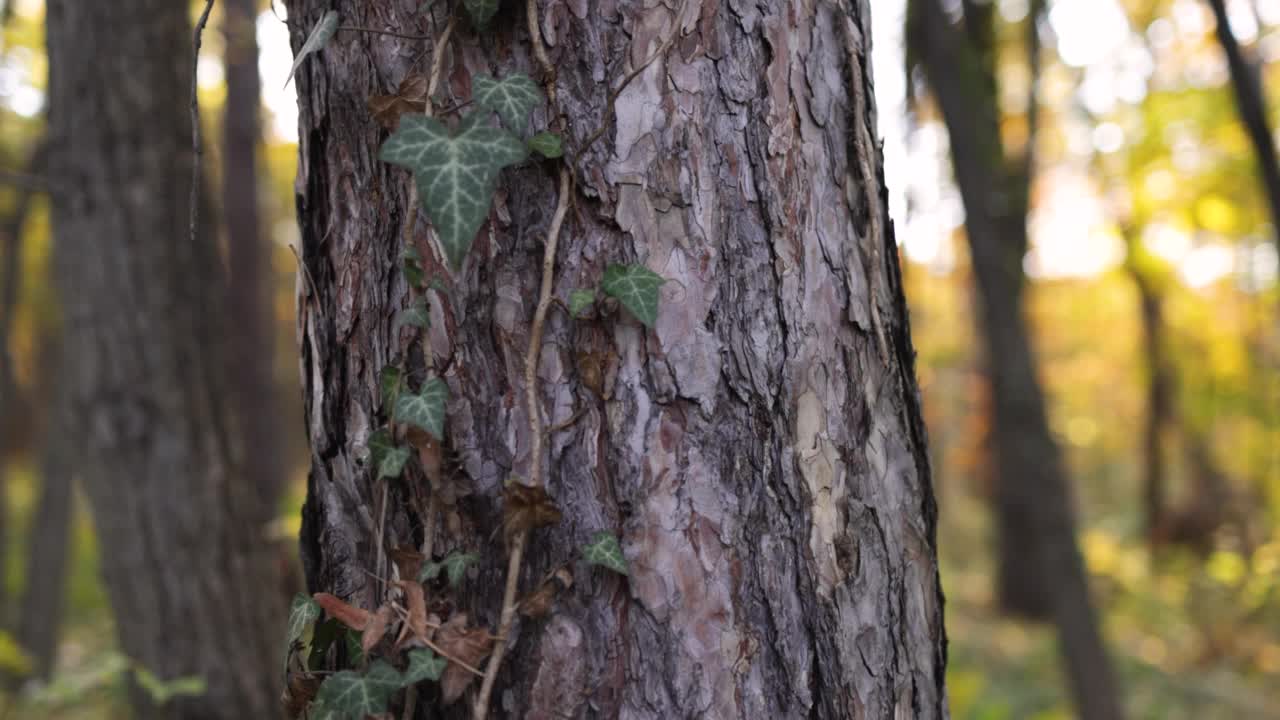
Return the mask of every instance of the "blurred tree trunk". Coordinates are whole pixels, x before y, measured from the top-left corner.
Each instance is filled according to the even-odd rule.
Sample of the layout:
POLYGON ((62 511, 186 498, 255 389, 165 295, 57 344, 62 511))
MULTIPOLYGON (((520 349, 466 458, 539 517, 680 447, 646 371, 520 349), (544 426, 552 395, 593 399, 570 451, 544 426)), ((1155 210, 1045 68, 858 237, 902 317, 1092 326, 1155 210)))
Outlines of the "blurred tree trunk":
POLYGON ((223 0, 224 63, 227 87, 223 124, 222 210, 228 245, 229 267, 229 319, 235 331, 228 336, 228 352, 239 435, 238 443, 244 454, 244 478, 259 491, 265 520, 272 516, 284 479, 279 411, 275 400, 272 310, 267 280, 270 276, 271 256, 261 229, 257 156, 260 133, 260 85, 256 34, 257 0, 223 0))
POLYGON ((202 698, 182 697, 158 708, 135 682, 130 690, 138 718, 268 718, 276 714, 281 606, 272 581, 270 561, 257 520, 257 497, 239 473, 227 406, 221 311, 225 288, 213 233, 189 237, 188 197, 193 159, 188 102, 192 54, 188 3, 165 0, 122 0, 110 3, 51 0, 47 5, 52 173, 62 191, 54 194, 55 265, 64 304, 66 383, 73 409, 68 431, 83 453, 80 467, 102 545, 103 572, 123 652, 162 679, 196 675, 208 685, 202 698))
POLYGON ((42 339, 41 362, 44 367, 53 368, 41 393, 48 403, 42 435, 39 465, 39 496, 26 541, 27 563, 16 640, 34 660, 34 676, 47 681, 51 676, 55 661, 62 617, 74 491, 73 481, 78 449, 68 428, 70 417, 69 394, 62 380, 65 376, 59 331, 55 329, 42 339))
MULTIPOLYGON (((992 387, 997 473, 996 514, 999 536, 1001 602, 1011 611, 1033 617, 1047 617, 1055 623, 1077 709, 1084 718, 1105 720, 1122 717, 1119 692, 1101 637, 1075 535, 1075 521, 1064 462, 1051 435, 1023 308, 1024 275, 1022 265, 1028 242, 1026 223, 1034 132, 1021 159, 1007 159, 1001 133, 993 47, 975 43, 974 37, 993 42, 991 33, 978 27, 994 22, 989 5, 953 24, 940 0, 915 0, 909 10, 909 43, 922 66, 948 129, 955 176, 966 212, 966 230, 978 293, 981 328, 992 387)), ((1037 61, 1038 41, 1032 26, 1028 43, 1033 68, 1037 61)), ((1027 124, 1034 131, 1034 83, 1027 124)), ((1028 22, 1036 23, 1039 15, 1034 4, 1028 22)))
POLYGON ((1276 143, 1267 114, 1267 104, 1262 81, 1261 64, 1248 58, 1230 26, 1224 0, 1208 0, 1216 19, 1216 34, 1226 56, 1237 108, 1254 149, 1272 222, 1274 238, 1280 252, 1280 159, 1277 155, 1276 143))
MULTIPOLYGON (((895 245, 890 234, 872 239, 872 213, 889 233, 876 146, 854 140, 875 126, 873 105, 858 110, 849 88, 870 98, 868 5, 767 1, 737 14, 725 6, 692 1, 681 19, 663 4, 582 11, 543 2, 543 27, 558 72, 556 106, 570 110, 565 145, 576 150, 603 120, 608 92, 678 24, 682 37, 625 91, 603 139, 574 163, 579 175, 557 255, 555 297, 598 283, 607 262, 641 261, 669 279, 655 329, 647 331, 628 316, 576 321, 553 311, 544 336, 541 397, 549 428, 582 411, 576 422, 549 437, 549 490, 566 515, 558 525, 538 533, 525 560, 524 591, 601 529, 620 535, 632 572, 626 579, 577 565, 577 579, 545 626, 525 620, 498 681, 493 717, 766 718, 945 717, 943 630, 935 544, 936 517, 895 245), (870 313, 882 316, 888 338, 882 362, 870 313), (857 178, 861 162, 876 170, 871 186, 857 178)), ((423 524, 401 482, 391 483, 385 536, 378 536, 380 488, 360 458, 379 411, 378 372, 408 345, 391 320, 409 296, 397 262, 406 245, 416 244, 451 288, 438 294, 428 356, 450 385, 447 443, 469 493, 445 519, 433 547, 477 551, 484 557, 461 602, 471 618, 495 628, 507 562, 497 541, 503 481, 530 470, 523 362, 547 229, 557 199, 554 163, 531 162, 503 173, 493 214, 462 272, 452 276, 432 262, 423 222, 403 237, 411 190, 408 175, 376 158, 386 133, 366 110, 366 98, 394 90, 429 43, 342 31, 323 51, 305 60, 296 78, 301 113, 298 212, 302 235, 299 334, 312 461, 301 541, 309 586, 373 608, 381 588, 372 573, 383 550, 420 543, 423 524)), ((466 101, 469 74, 530 70, 526 19, 515 7, 480 39, 462 22, 447 53, 442 108, 466 101)), ((295 52, 326 10, 336 6, 345 25, 431 33, 417 2, 290 0, 295 52)), ((438 714, 453 718, 467 711, 462 703, 438 714)))
MULTIPOLYGON (((14 206, 0 227, 0 579, 7 577, 9 518, 6 465, 10 455, 20 447, 19 430, 21 416, 19 390, 15 376, 10 337, 21 288, 23 256, 23 233, 37 189, 35 185, 24 185, 18 188, 14 206)), ((27 162, 26 174, 34 179, 43 171, 47 157, 47 144, 42 139, 27 162)), ((0 583, 0 628, 8 628, 10 620, 10 599, 6 588, 0 583)))

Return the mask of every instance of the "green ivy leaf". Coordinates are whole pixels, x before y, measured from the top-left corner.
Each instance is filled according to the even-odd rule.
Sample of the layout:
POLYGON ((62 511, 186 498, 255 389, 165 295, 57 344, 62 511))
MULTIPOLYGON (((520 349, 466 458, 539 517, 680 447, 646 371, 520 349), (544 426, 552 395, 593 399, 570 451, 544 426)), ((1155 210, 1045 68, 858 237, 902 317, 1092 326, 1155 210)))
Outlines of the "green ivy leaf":
POLYGON ((476 75, 473 79, 473 98, 478 106, 496 112, 510 131, 522 134, 527 127, 529 112, 543 100, 542 92, 528 76, 520 73, 514 73, 499 80, 485 74, 476 75))
POLYGON ((619 542, 616 536, 611 533, 602 531, 597 533, 590 544, 583 547, 584 557, 589 563, 602 566, 624 575, 629 575, 628 567, 619 542))
POLYGON ((472 553, 463 553, 455 551, 440 561, 425 564, 418 578, 419 582, 425 582, 436 578, 443 569, 446 573, 450 585, 454 587, 460 584, 465 575, 466 568, 479 561, 479 555, 472 553))
POLYGON ((316 701, 330 717, 352 720, 361 720, 369 715, 376 715, 385 711, 390 698, 404 683, 401 674, 384 661, 379 660, 372 663, 364 675, 348 670, 339 672, 329 677, 321 684, 316 701))
POLYGON ((453 267, 459 268, 490 208, 496 178, 502 168, 523 161, 527 155, 525 145, 505 130, 482 125, 475 114, 463 120, 456 135, 451 135, 446 127, 437 120, 416 114, 402 116, 398 130, 383 145, 380 156, 384 161, 408 168, 414 172, 421 203, 434 225, 444 251, 453 267))
POLYGON ((484 27, 488 22, 496 13, 498 9, 499 0, 464 0, 464 6, 476 27, 484 27))
POLYGON ((558 158, 563 155, 563 151, 561 138, 556 134, 544 131, 537 134, 528 140, 527 144, 530 149, 542 155, 547 158, 558 158))
POLYGON ((575 289, 570 293, 569 304, 569 308, 571 316, 578 317, 596 301, 596 291, 593 289, 575 289))
POLYGON ((380 394, 383 408, 388 411, 394 407, 396 400, 403 386, 403 374, 400 368, 396 366, 387 366, 380 372, 379 379, 380 394))
POLYGON ((376 480, 380 480, 385 477, 390 478, 399 477, 411 453, 409 448, 396 445, 390 432, 386 427, 378 430, 369 436, 368 445, 371 463, 376 470, 376 480))
POLYGON ((186 676, 178 677, 168 681, 163 680, 143 666, 134 664, 133 671, 134 677, 139 686, 146 692, 154 704, 158 706, 163 706, 169 703, 173 698, 183 696, 203 696, 207 690, 207 684, 203 677, 197 676, 186 676))
POLYGON ((426 330, 430 324, 430 315, 426 297, 417 297, 409 307, 403 309, 397 314, 395 322, 396 328, 407 326, 417 327, 426 330))
POLYGON ((426 431, 439 440, 443 440, 443 436, 448 388, 446 383, 440 378, 432 378, 423 385, 419 394, 402 393, 397 400, 394 412, 394 419, 398 422, 407 423, 426 431))
POLYGON ((359 667, 364 661, 364 654, 361 633, 355 631, 348 628, 344 630, 347 665, 359 667))
POLYGON ((623 265, 613 264, 606 269, 600 288, 607 294, 615 298, 639 320, 648 327, 653 327, 656 321, 660 287, 666 282, 663 278, 642 265, 623 265))
POLYGON ((402 271, 408 283, 415 289, 422 289, 425 278, 425 274, 423 269, 421 256, 417 248, 412 246, 407 248, 401 255, 402 267, 402 271))
POLYGON ((337 619, 329 618, 316 624, 312 635, 311 648, 306 667, 312 669, 321 667, 325 660, 325 655, 334 642, 343 636, 345 628, 337 619))
POLYGON ((339 24, 339 16, 337 11, 330 10, 322 18, 312 31, 296 56, 284 85, 286 87, 292 79, 300 65, 307 56, 322 49, 329 42, 336 32, 339 24))
POLYGON ((408 654, 410 664, 404 673, 403 682, 406 686, 418 683, 424 680, 439 681, 442 674, 448 663, 446 659, 436 656, 430 649, 424 648, 412 649, 408 654))
POLYGON ((315 622, 321 614, 321 608, 310 596, 303 593, 297 593, 292 600, 287 627, 286 640, 286 654, 295 641, 299 640, 305 632, 308 626, 315 622))

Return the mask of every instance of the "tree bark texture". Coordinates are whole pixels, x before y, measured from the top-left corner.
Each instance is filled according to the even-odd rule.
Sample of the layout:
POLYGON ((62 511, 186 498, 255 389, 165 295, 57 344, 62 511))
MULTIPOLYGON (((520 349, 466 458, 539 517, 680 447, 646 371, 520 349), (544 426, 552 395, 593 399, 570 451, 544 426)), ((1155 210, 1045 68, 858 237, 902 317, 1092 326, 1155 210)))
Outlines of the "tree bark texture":
MULTIPOLYGON (((992 390, 997 475, 997 522, 1000 539, 1000 598, 1007 608, 1054 621, 1074 701, 1081 716, 1103 720, 1123 717, 1123 708, 1090 597, 1086 573, 1075 539, 1075 521, 1064 460, 1052 437, 1022 305, 1024 282, 1022 263, 1028 242, 1026 220, 1030 170, 1026 163, 1009 163, 1001 140, 994 69, 984 47, 973 48, 963 25, 953 23, 940 0, 915 1, 910 11, 910 36, 947 126, 955 175, 966 213, 966 231, 977 288, 979 314, 992 390)), ((989 16, 964 20, 992 21, 989 16)))
POLYGON ((260 86, 256 24, 258 4, 255 0, 223 0, 224 63, 227 91, 222 128, 222 217, 227 239, 229 313, 235 332, 228 335, 231 388, 239 433, 237 440, 244 457, 244 478, 259 492, 264 520, 271 519, 285 476, 278 409, 273 379, 274 355, 273 315, 267 281, 270 276, 270 253, 261 225, 257 164, 260 139, 260 86))
MULTIPOLYGON (((868 3, 689 0, 677 18, 676 4, 545 0, 537 23, 559 75, 552 107, 534 110, 535 127, 562 112, 577 183, 556 260, 554 296, 597 284, 609 262, 640 262, 668 279, 652 332, 626 316, 576 321, 553 311, 541 349, 539 398, 549 428, 583 414, 550 437, 544 475, 565 519, 534 534, 522 577, 522 594, 602 529, 620 536, 632 572, 626 579, 576 564, 577 582, 549 621, 523 621, 499 677, 493 717, 768 718, 945 718, 942 606, 935 555, 936 517, 896 252, 886 214, 879 153, 856 139, 873 127, 868 3), (604 137, 586 153, 575 152, 603 121, 610 90, 674 33, 675 44, 622 91, 604 137), (881 362, 871 312, 884 318, 889 363, 881 362), (871 188, 857 178, 860 161, 875 169, 871 188), (886 232, 873 238, 872 213, 886 232)), ((409 297, 396 260, 410 242, 432 257, 423 220, 403 237, 411 189, 409 175, 376 159, 386 134, 364 106, 370 95, 392 92, 432 43, 344 31, 299 70, 300 150, 297 209, 302 232, 298 337, 312 459, 301 544, 309 585, 371 609, 381 586, 370 576, 379 548, 419 542, 421 527, 398 480, 391 486, 386 538, 376 537, 380 491, 358 458, 380 412, 376 376, 409 341, 392 333, 392 317, 409 297)), ((447 276, 448 292, 434 294, 429 356, 450 385, 447 443, 471 492, 440 522, 437 555, 458 547, 484 556, 462 593, 472 618, 496 628, 506 562, 497 531, 503 480, 530 472, 524 358, 548 225, 557 202, 554 164, 533 161, 503 173, 493 209, 462 272, 447 276)), ((447 53, 438 108, 467 101, 474 73, 533 72, 525 10, 507 3, 483 36, 460 22, 447 53)), ((295 52, 326 10, 338 9, 344 25, 437 35, 416 0, 291 0, 295 52)), ((463 702, 443 714, 461 717, 463 702)))
POLYGON ((213 234, 203 231, 194 243, 188 233, 189 192, 193 159, 189 99, 192 50, 188 4, 161 0, 125 0, 109 3, 51 0, 47 5, 52 173, 61 191, 54 194, 55 265, 63 301, 68 367, 64 381, 71 396, 69 431, 83 452, 80 467, 102 545, 103 573, 124 653, 161 678, 200 675, 208 686, 202 698, 179 698, 160 708, 135 685, 130 693, 139 718, 268 718, 276 714, 281 607, 272 588, 270 558, 251 513, 255 500, 233 457, 220 331, 224 281, 213 234))

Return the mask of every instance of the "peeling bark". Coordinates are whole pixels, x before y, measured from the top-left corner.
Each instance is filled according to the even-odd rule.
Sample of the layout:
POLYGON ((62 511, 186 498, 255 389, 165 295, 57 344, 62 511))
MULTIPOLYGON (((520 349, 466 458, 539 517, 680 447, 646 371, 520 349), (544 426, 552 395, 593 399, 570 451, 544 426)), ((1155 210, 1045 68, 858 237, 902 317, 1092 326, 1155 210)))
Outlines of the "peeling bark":
MULTIPOLYGON (((602 122, 609 90, 678 28, 675 45, 622 92, 604 138, 575 161, 576 191, 557 255, 555 296, 596 284, 609 262, 640 262, 669 280, 652 332, 626 317, 577 321, 551 313, 540 362, 541 395, 548 428, 582 411, 581 419, 550 436, 544 474, 565 520, 532 536, 521 585, 526 590, 601 529, 618 533, 632 570, 628 579, 576 566, 578 580, 550 620, 521 622, 495 692, 494 717, 803 718, 945 718, 942 601, 937 575, 934 507, 906 313, 876 151, 874 188, 858 181, 857 124, 875 128, 868 71, 868 3, 690 0, 679 18, 670 5, 552 0, 539 4, 541 30, 559 74, 554 106, 564 116, 570 153, 602 122), (881 363, 872 324, 873 303, 885 325, 891 362, 881 363), (863 117, 855 114, 855 89, 868 99, 863 117), (886 231, 873 247, 872 212, 886 231)), ((375 538, 379 491, 358 458, 378 422, 377 374, 410 340, 391 333, 392 317, 409 296, 396 260, 408 242, 429 251, 424 221, 402 238, 411 189, 407 174, 376 159, 385 134, 364 106, 368 96, 392 91, 431 43, 343 31, 299 70, 300 150, 297 202, 302 235, 298 333, 312 462, 301 540, 309 586, 372 608, 380 589, 369 576, 379 545, 416 544, 423 529, 403 484, 392 484, 387 537, 375 538)), ((448 444, 471 491, 445 519, 433 547, 481 552, 484 561, 461 591, 465 611, 495 628, 506 565, 500 543, 489 542, 500 522, 500 490, 508 475, 530 475, 523 364, 546 229, 556 202, 554 165, 532 162, 504 173, 489 221, 448 293, 434 293, 429 357, 450 384, 448 444)), ((460 24, 446 56, 443 108, 469 99, 472 74, 532 70, 525 18, 510 4, 483 37, 460 24)), ((432 34, 416 0, 341 2, 292 0, 289 18, 310 29, 332 5, 348 25, 432 34)), ((551 110, 535 109, 534 126, 545 126, 551 110)), ((461 717, 462 703, 441 714, 461 717)))

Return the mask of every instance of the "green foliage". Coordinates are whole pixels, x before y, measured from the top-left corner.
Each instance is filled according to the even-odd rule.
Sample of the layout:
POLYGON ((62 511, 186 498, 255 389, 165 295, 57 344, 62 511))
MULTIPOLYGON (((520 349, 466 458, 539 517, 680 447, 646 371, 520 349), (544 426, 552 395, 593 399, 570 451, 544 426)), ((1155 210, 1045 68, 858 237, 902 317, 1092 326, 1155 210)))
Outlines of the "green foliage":
POLYGON ((497 12, 499 4, 499 0, 464 0, 463 5, 476 28, 483 28, 497 12))
POLYGON ((569 308, 571 316, 578 317, 595 302, 597 292, 593 289, 575 289, 570 293, 569 304, 569 308))
POLYGON ((414 173, 421 204, 431 219, 446 255, 454 268, 459 268, 489 210, 497 176, 502 168, 523 161, 527 155, 526 147, 514 136, 503 130, 483 125, 474 113, 463 121, 454 135, 438 120, 418 115, 404 115, 398 129, 382 146, 381 157, 384 161, 406 167, 414 173))
POLYGON ((320 50, 329 42, 336 32, 339 24, 339 15, 335 10, 329 10, 315 27, 296 56, 285 83, 286 88, 305 58, 311 54, 320 50))
POLYGON ((423 385, 418 395, 402 393, 395 404, 394 419, 398 422, 406 423, 426 431, 439 440, 443 440, 446 406, 448 391, 447 385, 441 378, 432 378, 423 385))
POLYGON ((377 715, 385 711, 391 697, 404 683, 401 674, 383 660, 377 660, 372 663, 363 675, 350 670, 341 671, 324 680, 316 697, 315 713, 316 717, 351 720, 362 720, 369 715, 377 715))
POLYGON ((319 617, 321 613, 321 608, 310 596, 303 593, 297 593, 292 600, 287 627, 285 644, 287 657, 288 648, 301 638, 306 631, 319 617))
MULTIPOLYGON (((388 428, 382 428, 370 435, 368 442, 371 463, 376 471, 375 480, 399 477, 411 454, 410 448, 396 445, 388 428)), ((402 399, 414 396, 403 396, 402 399)))
POLYGON ((400 368, 395 366, 388 366, 383 368, 379 375, 380 394, 383 407, 389 410, 394 407, 397 398, 403 385, 403 374, 400 368))
POLYGON ((169 703, 173 698, 183 696, 201 696, 207 691, 207 684, 203 678, 196 676, 189 676, 179 677, 169 681, 164 681, 144 667, 135 664, 133 668, 134 677, 139 686, 147 693, 153 703, 159 706, 163 706, 169 703))
POLYGON ((544 131, 538 133, 528 140, 527 144, 529 148, 547 158, 558 158, 563 156, 563 152, 562 141, 559 135, 549 132, 544 131))
POLYGON ((528 76, 520 73, 513 73, 499 80, 485 74, 477 75, 473 78, 473 98, 478 106, 496 112, 510 131, 522 134, 528 123, 528 117, 533 108, 544 100, 542 92, 528 76))
POLYGON ((0 670, 16 676, 24 676, 32 670, 32 661, 9 632, 0 631, 0 670))
POLYGON ((425 278, 425 274, 422 265, 422 259, 420 254, 416 247, 411 246, 405 249, 401 256, 402 271, 408 283, 415 289, 422 289, 425 278))
POLYGON ((417 297, 410 306, 398 312, 395 324, 397 328, 407 326, 425 329, 429 327, 430 321, 428 303, 426 297, 417 297))
POLYGON ((451 553, 439 562, 430 562, 425 564, 418 578, 419 582, 425 582, 436 578, 442 570, 446 572, 450 585, 455 587, 464 579, 466 568, 479 561, 479 555, 472 553, 464 553, 456 551, 451 553))
POLYGON ((607 568, 623 575, 629 575, 628 566, 617 537, 606 531, 602 531, 595 534, 591 543, 583 547, 583 556, 589 563, 607 568))
POLYGON ((634 316, 648 327, 653 327, 656 321, 660 287, 665 283, 665 279, 642 265, 623 265, 613 264, 606 269, 600 288, 608 295, 615 298, 634 316))
POLYGON ((434 654, 429 648, 415 648, 408 653, 409 665, 404 674, 403 681, 404 685, 411 685, 425 680, 438 681, 447 665, 447 660, 434 654))

